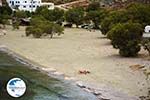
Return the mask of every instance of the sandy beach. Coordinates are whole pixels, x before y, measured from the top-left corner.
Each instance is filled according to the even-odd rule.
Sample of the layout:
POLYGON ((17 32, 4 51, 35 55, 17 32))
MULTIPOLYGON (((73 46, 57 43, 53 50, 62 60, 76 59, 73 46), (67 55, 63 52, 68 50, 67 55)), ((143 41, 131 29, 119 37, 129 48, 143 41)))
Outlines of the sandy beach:
POLYGON ((117 90, 126 93, 131 96, 138 96, 147 94, 147 88, 149 84, 147 83, 146 78, 142 71, 135 71, 131 70, 129 66, 138 64, 148 66, 150 65, 150 61, 146 60, 144 55, 146 54, 148 55, 146 52, 142 51, 140 52, 140 56, 136 58, 124 58, 119 56, 118 54, 118 50, 114 49, 113 48, 110 44, 110 41, 105 38, 101 33, 100 31, 90 32, 86 30, 82 29, 65 29, 64 35, 60 36, 56 36, 52 39, 47 38, 43 39, 34 39, 30 37, 25 37, 24 30, 24 26, 23 28, 22 26, 20 30, 12 30, 12 28, 11 27, 7 27, 7 35, 3 36, 0 36, 0 45, 5 45, 11 50, 23 56, 28 59, 45 66, 45 69, 55 69, 59 72, 61 72, 71 77, 74 77, 79 80, 92 84, 99 86, 108 86, 112 87, 117 90), (86 75, 82 75, 77 72, 80 70, 88 70, 92 73, 86 75))

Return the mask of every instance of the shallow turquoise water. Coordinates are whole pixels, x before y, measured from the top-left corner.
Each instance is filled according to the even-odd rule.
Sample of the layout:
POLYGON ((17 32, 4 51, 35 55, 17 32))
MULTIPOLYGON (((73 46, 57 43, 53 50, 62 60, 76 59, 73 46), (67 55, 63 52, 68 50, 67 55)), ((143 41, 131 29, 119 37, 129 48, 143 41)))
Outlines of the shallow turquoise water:
POLYGON ((5 53, 1 52, 0 53, 0 100, 96 100, 95 96, 89 93, 85 92, 78 87, 74 85, 69 82, 62 80, 57 79, 50 77, 49 77, 45 74, 33 69, 31 69, 25 65, 24 65, 19 62, 18 62, 13 58, 5 53), (7 94, 6 87, 8 81, 12 78, 16 78, 16 77, 24 80, 27 86, 27 90, 25 94, 21 97, 16 99, 17 98, 13 98, 7 94))

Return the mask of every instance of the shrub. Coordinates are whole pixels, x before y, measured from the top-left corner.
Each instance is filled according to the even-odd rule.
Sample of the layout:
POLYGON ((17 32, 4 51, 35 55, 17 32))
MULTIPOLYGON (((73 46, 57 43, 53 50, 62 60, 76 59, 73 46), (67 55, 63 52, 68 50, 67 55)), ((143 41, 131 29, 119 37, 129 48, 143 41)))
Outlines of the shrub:
POLYGON ((58 35, 62 34, 64 30, 63 27, 60 26, 60 25, 50 22, 42 17, 40 16, 32 18, 31 22, 31 26, 28 26, 26 29, 26 36, 34 35, 33 36, 33 37, 38 38, 42 37, 40 36, 45 36, 50 35, 51 37, 52 38, 54 34, 58 34, 58 35))
POLYGON ((150 39, 144 39, 142 42, 142 44, 145 50, 148 51, 150 57, 150 39))
POLYGON ((43 33, 42 34, 42 29, 38 28, 34 28, 30 31, 33 31, 31 32, 33 35, 33 37, 38 38, 40 38, 41 37, 43 33))
POLYGON ((30 26, 26 27, 26 36, 34 35, 33 36, 33 37, 38 38, 39 38, 43 35, 43 31, 39 28, 37 27, 30 26))
POLYGON ((120 9, 122 10, 112 11, 102 20, 101 24, 101 28, 102 34, 107 35, 107 32, 114 26, 119 23, 124 23, 128 21, 129 19, 127 14, 125 13, 127 13, 125 9, 120 9))
POLYGON ((30 36, 32 33, 33 26, 32 28, 32 26, 28 26, 27 28, 26 26, 25 32, 26 36, 30 36))
POLYGON ((101 28, 102 34, 107 35, 107 33, 110 29, 111 30, 112 27, 119 23, 125 23, 129 21, 131 21, 135 23, 140 23, 144 29, 145 26, 150 24, 150 6, 145 4, 137 3, 131 3, 131 4, 126 7, 127 8, 122 8, 121 10, 111 11, 110 12, 104 19, 101 23, 101 28))
POLYGON ((90 10, 94 11, 99 9, 100 7, 100 2, 91 2, 88 7, 87 10, 88 11, 92 11, 90 10))
POLYGON ((94 24, 94 28, 99 29, 99 26, 101 22, 104 18, 105 17, 107 12, 105 11, 107 10, 101 9, 97 10, 92 11, 94 10, 87 12, 87 15, 85 16, 87 20, 91 20, 94 24))
POLYGON ((149 18, 150 14, 150 6, 145 4, 139 3, 130 3, 132 4, 128 5, 126 9, 127 9, 127 14, 130 18, 132 20, 135 22, 141 23, 143 26, 144 27, 146 27, 144 26, 150 24, 150 16, 149 18))
POLYGON ((61 21, 61 23, 64 19, 64 11, 58 8, 56 8, 53 10, 48 10, 48 8, 43 6, 39 7, 38 7, 35 13, 37 15, 43 16, 44 18, 50 21, 54 21, 52 22, 56 21, 55 22, 61 21))
POLYGON ((48 20, 51 21, 60 22, 58 21, 62 22, 64 19, 64 11, 58 8, 53 9, 55 10, 49 10, 49 16, 48 20))
POLYGON ((5 25, 8 24, 9 24, 8 18, 9 20, 11 17, 12 12, 11 8, 7 5, 3 5, 5 6, 0 6, 0 24, 2 24, 4 29, 5 27, 5 25))
POLYGON ((28 17, 25 11, 18 11, 14 12, 13 18, 14 17, 15 17, 19 19, 21 18, 25 18, 28 17))
POLYGON ((114 48, 119 49, 119 51, 120 55, 128 57, 131 56, 136 56, 137 54, 140 50, 140 46, 139 44, 141 40, 142 34, 142 29, 140 24, 136 23, 128 22, 130 23, 120 24, 120 23, 114 26, 108 33, 108 38, 111 39, 111 42, 114 48))
POLYGON ((81 24, 83 23, 84 15, 84 10, 81 8, 74 8, 69 10, 65 13, 65 17, 66 21, 72 24, 76 24, 77 27, 81 24))
POLYGON ((20 21, 17 19, 16 19, 12 21, 12 26, 14 30, 16 29, 20 29, 19 28, 20 21))

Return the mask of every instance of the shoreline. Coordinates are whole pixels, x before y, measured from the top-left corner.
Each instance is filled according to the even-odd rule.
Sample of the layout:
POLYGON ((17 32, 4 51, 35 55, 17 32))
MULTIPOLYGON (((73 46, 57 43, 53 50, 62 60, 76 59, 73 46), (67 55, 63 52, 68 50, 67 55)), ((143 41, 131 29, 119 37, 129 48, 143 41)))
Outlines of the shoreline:
POLYGON ((41 65, 40 64, 30 60, 21 55, 16 53, 13 51, 9 49, 8 48, 8 47, 4 45, 0 45, 0 51, 1 51, 8 54, 9 55, 19 62, 25 65, 29 66, 29 68, 37 70, 49 76, 50 77, 51 77, 62 80, 68 81, 75 85, 79 87, 83 90, 92 94, 96 96, 98 100, 139 100, 139 98, 135 96, 133 97, 132 95, 132 97, 127 95, 127 94, 120 92, 122 91, 117 91, 117 90, 107 86, 103 86, 101 87, 94 85, 96 84, 91 84, 83 82, 79 80, 74 77, 71 77, 64 74, 66 73, 62 73, 53 68, 47 68, 41 65))

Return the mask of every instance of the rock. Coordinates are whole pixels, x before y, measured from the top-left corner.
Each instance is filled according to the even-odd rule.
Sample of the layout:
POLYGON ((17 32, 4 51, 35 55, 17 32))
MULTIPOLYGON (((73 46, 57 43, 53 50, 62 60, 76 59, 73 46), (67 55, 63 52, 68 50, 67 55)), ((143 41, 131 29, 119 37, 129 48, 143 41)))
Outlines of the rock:
POLYGON ((81 88, 86 88, 85 84, 84 86, 82 82, 75 82, 77 83, 75 84, 81 88))
POLYGON ((100 100, 111 100, 109 99, 101 98, 100 100))
POLYGON ((65 80, 75 80, 75 78, 73 77, 64 77, 65 80))
MULTIPOLYGON (((99 95, 97 96, 101 99, 99 100, 111 100, 109 96, 111 95, 105 95, 107 96, 103 95, 99 95), (108 97, 109 97, 109 98, 108 99, 108 97)), ((118 100, 117 98, 116 100, 118 100)))
POLYGON ((101 92, 96 90, 92 93, 97 96, 97 95, 101 95, 101 92))
POLYGON ((88 89, 94 93, 95 89, 89 87, 86 89, 88 89))
POLYGON ((50 72, 48 71, 54 72, 57 70, 53 68, 42 68, 42 70, 46 71, 50 72))
POLYGON ((57 75, 64 76, 64 74, 60 72, 54 72, 53 74, 57 75))
POLYGON ((83 90, 87 92, 92 93, 92 91, 87 88, 83 88, 83 90))

